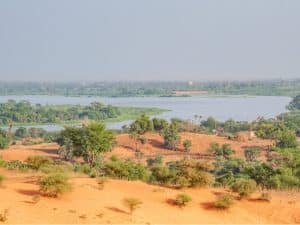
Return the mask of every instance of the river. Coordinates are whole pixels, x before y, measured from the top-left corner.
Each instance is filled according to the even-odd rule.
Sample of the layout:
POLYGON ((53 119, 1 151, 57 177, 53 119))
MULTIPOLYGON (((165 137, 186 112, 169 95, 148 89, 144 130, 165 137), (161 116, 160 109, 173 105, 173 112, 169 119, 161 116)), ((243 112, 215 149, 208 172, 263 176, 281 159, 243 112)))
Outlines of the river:
MULTIPOLYGON (((63 104, 74 104, 87 105, 94 101, 98 101, 106 104, 110 104, 116 106, 151 107, 156 107, 170 110, 159 115, 158 117, 168 119, 172 118, 193 119, 196 114, 204 118, 211 116, 221 121, 224 121, 231 118, 236 120, 249 121, 253 120, 260 116, 267 118, 271 118, 286 111, 286 105, 290 102, 291 98, 282 96, 204 96, 182 97, 121 97, 117 98, 109 97, 76 97, 54 96, 42 96, 34 95, 32 96, 0 96, 0 102, 5 102, 10 99, 13 99, 17 101, 26 100, 34 104, 52 105, 63 104)), ((50 131, 59 130, 63 127, 60 125, 36 125, 33 127, 41 127, 50 131)), ((130 123, 130 121, 125 121, 119 122, 108 123, 107 126, 113 129, 117 129, 122 127, 122 125, 130 123)))

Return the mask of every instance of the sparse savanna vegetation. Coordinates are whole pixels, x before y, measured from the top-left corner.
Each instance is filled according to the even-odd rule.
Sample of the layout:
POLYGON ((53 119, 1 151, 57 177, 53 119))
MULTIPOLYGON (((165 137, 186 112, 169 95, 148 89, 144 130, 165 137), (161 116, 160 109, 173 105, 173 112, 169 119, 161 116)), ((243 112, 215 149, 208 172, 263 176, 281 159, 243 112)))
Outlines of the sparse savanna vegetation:
POLYGON ((234 203, 234 197, 231 195, 227 193, 219 195, 218 195, 216 200, 213 204, 214 207, 218 209, 223 209, 221 210, 229 209, 234 203))
POLYGON ((256 191, 257 185, 256 187, 256 182, 253 180, 247 179, 249 180, 243 179, 242 178, 237 180, 236 180, 231 187, 232 191, 237 192, 241 198, 242 198, 248 197, 256 191))
POLYGON ((192 201, 192 197, 189 195, 185 193, 180 193, 182 194, 178 194, 175 199, 174 202, 177 206, 181 207, 181 208, 186 206, 188 203, 192 201))
MULTIPOLYGON (((237 207, 231 207, 235 204, 240 207, 249 207, 255 204, 260 204, 271 208, 278 200, 277 193, 273 194, 272 190, 285 191, 285 193, 298 193, 300 185, 299 169, 300 163, 300 153, 297 136, 298 127, 291 126, 291 117, 287 122, 284 118, 271 120, 260 119, 252 123, 239 123, 233 120, 222 123, 210 118, 197 125, 190 126, 187 122, 176 119, 168 121, 141 115, 128 127, 123 130, 122 138, 126 137, 129 141, 128 145, 118 146, 118 134, 107 129, 104 124, 96 122, 90 122, 78 127, 67 126, 64 130, 55 134, 51 140, 55 140, 59 145, 59 154, 48 149, 46 157, 42 148, 37 148, 41 155, 32 154, 25 160, 8 160, 0 159, 1 174, 9 177, 5 183, 5 189, 11 188, 13 179, 11 174, 29 174, 24 183, 33 188, 37 183, 39 191, 16 189, 15 191, 28 197, 24 202, 32 203, 31 207, 42 206, 44 202, 50 200, 41 196, 54 197, 53 201, 59 201, 64 198, 54 199, 69 192, 71 197, 73 188, 80 196, 79 190, 91 187, 89 191, 94 194, 93 198, 103 197, 105 210, 117 213, 127 213, 135 217, 134 211, 141 207, 141 211, 148 208, 147 201, 157 205, 171 203, 183 208, 189 205, 185 210, 177 211, 184 214, 190 208, 197 207, 201 210, 216 209, 220 209, 229 214, 235 212, 237 207), (118 202, 111 206, 107 204, 109 198, 104 197, 106 193, 110 193, 111 183, 116 185, 121 190, 123 184, 129 185, 124 189, 124 193, 117 196, 118 202), (252 142, 236 139, 237 133, 250 126, 258 137, 252 142), (200 133, 205 133, 206 137, 211 137, 212 142, 207 142, 207 149, 196 149, 199 144, 191 132, 200 133), (164 187, 162 191, 152 191, 160 189, 151 187, 152 198, 142 198, 145 187, 149 187, 145 183, 164 187), (267 145, 256 145, 256 139, 259 143, 263 139, 269 140, 267 145), (210 202, 204 202, 205 197, 197 192, 210 195, 210 202), (121 198, 126 211, 118 207, 121 198), (145 185, 133 190, 130 185, 145 185), (156 146, 157 152, 152 154, 152 145, 156 146), (230 135, 223 133, 224 130, 231 131, 230 135), (126 197, 127 193, 131 193, 135 197, 126 197), (239 150, 237 143, 244 143, 239 150), (166 195, 172 196, 166 200, 166 195), (88 184, 81 183, 81 179, 88 184), (212 137, 211 133, 217 134, 212 137), (140 206, 145 203, 145 207, 140 206)), ((21 128, 13 133, 2 131, 3 137, 10 141, 21 140, 29 136, 44 137, 41 130, 31 131, 21 128)), ((89 221, 93 218, 88 211, 76 215, 77 219, 89 221)), ((7 219, 7 213, 3 212, 0 218, 4 223, 7 219)), ((0 176, 0 187, 3 181, 4 176, 0 176)), ((1 153, 8 153, 10 149, 1 151, 1 153)), ((106 218, 106 212, 99 219, 106 218)), ((289 207, 290 203, 281 201, 289 207)))
POLYGON ((142 204, 142 201, 141 200, 137 198, 130 197, 128 198, 124 198, 123 201, 124 206, 128 209, 130 214, 134 214, 132 213, 139 208, 142 204))
POLYGON ((71 190, 71 185, 68 180, 68 176, 65 174, 59 173, 55 173, 53 174, 45 175, 42 177, 40 179, 38 183, 40 187, 40 191, 42 195, 50 197, 58 197, 63 194, 71 190))

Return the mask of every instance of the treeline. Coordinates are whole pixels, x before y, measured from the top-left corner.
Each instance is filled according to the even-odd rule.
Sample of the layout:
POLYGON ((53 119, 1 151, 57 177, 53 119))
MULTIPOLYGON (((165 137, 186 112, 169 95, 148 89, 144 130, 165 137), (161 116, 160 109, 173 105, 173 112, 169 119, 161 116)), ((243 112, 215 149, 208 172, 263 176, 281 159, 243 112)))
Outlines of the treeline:
POLYGON ((0 125, 22 124, 39 123, 59 123, 74 122, 85 119, 93 120, 98 121, 103 121, 108 119, 129 118, 134 117, 142 113, 148 113, 153 114, 161 112, 162 110, 150 108, 119 107, 115 107, 110 105, 105 105, 98 102, 94 102, 87 106, 73 105, 63 105, 59 106, 51 105, 41 105, 39 104, 33 105, 27 101, 23 101, 17 102, 13 100, 9 100, 8 102, 0 104, 0 125))
POLYGON ((300 93, 300 79, 296 79, 294 80, 282 80, 260 81, 247 81, 201 82, 193 82, 192 84, 187 82, 96 82, 90 83, 68 82, 45 82, 41 83, 35 82, 0 82, 0 95, 46 95, 83 96, 98 96, 121 97, 144 96, 173 96, 174 91, 205 91, 209 94, 249 95, 259 95, 276 96, 280 95, 289 96, 295 96, 300 93))

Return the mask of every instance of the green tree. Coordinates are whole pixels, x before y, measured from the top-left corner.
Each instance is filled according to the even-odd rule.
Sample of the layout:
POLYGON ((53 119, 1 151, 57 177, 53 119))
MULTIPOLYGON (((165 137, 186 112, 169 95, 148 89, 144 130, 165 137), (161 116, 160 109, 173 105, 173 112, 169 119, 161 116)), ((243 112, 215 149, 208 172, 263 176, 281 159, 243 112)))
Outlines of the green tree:
POLYGON ((295 133, 293 131, 286 129, 281 132, 280 133, 277 138, 276 146, 282 148, 294 148, 298 146, 297 139, 295 133))
POLYGON ((0 149, 4 149, 8 148, 8 147, 10 143, 10 138, 8 134, 4 130, 0 129, 0 149))
POLYGON ((180 136, 179 134, 177 125, 175 123, 171 123, 170 125, 161 132, 161 136, 162 135, 164 139, 164 143, 166 147, 172 150, 176 150, 180 142, 180 136))
POLYGON ((19 127, 15 132, 15 136, 19 138, 23 138, 27 137, 28 133, 26 128, 24 127, 19 127))
POLYGON ((142 135, 149 131, 152 131, 153 129, 153 124, 148 115, 143 114, 138 118, 131 124, 129 129, 130 133, 136 133, 140 135, 142 135))
POLYGON ((300 109, 300 95, 297 95, 297 96, 293 98, 293 99, 290 103, 288 107, 288 108, 292 110, 299 109, 300 109))
POLYGON ((153 118, 152 121, 154 130, 158 132, 162 131, 164 129, 168 126, 168 122, 166 120, 158 118, 153 118))
POLYGON ((92 122, 87 125, 80 128, 72 127, 66 127, 64 131, 61 132, 62 139, 58 143, 63 147, 65 147, 65 154, 68 155, 79 156, 83 156, 86 162, 90 164, 94 164, 102 153, 112 150, 113 145, 115 140, 115 136, 111 131, 107 130, 104 124, 95 122, 92 122))

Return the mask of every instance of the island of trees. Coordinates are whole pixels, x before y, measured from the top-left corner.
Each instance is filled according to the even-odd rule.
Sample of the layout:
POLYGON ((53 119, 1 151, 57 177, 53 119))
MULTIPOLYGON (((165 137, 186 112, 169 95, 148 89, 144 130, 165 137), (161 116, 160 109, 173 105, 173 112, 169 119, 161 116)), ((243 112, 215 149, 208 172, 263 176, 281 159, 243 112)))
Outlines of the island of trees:
POLYGON ((124 107, 116 107, 109 105, 105 105, 98 102, 94 102, 89 105, 85 106, 77 105, 41 105, 39 104, 33 105, 27 101, 23 101, 17 102, 13 100, 9 100, 8 102, 4 103, 0 103, 0 125, 31 124, 38 124, 61 123, 75 123, 81 120, 87 119, 97 121, 119 120, 123 120, 135 118, 139 115, 144 114, 154 115, 163 112, 164 110, 156 108, 146 108, 124 107))

